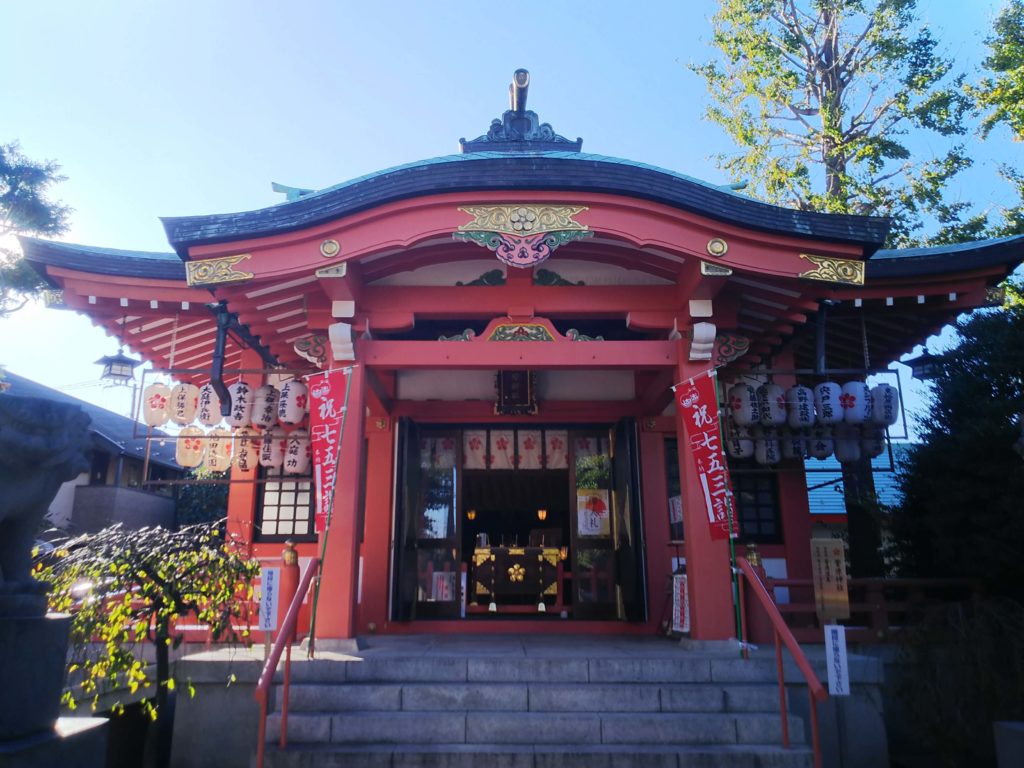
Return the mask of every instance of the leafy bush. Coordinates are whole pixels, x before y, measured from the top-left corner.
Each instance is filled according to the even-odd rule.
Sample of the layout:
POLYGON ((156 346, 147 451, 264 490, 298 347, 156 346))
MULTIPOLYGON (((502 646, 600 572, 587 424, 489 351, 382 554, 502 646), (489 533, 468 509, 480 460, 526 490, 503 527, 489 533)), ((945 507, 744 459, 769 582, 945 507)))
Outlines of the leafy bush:
MULTIPOLYGON (((50 610, 72 614, 71 642, 73 646, 64 703, 73 709, 83 700, 91 699, 95 710, 102 694, 142 695, 145 709, 153 720, 177 683, 169 662, 170 650, 182 643, 182 635, 174 630, 179 619, 207 624, 213 640, 244 641, 249 631, 236 628, 247 624, 247 605, 252 596, 252 580, 259 571, 258 561, 245 559, 230 542, 224 540, 217 525, 202 524, 171 531, 161 528, 126 530, 120 524, 93 534, 87 534, 62 543, 37 572, 39 580, 51 583, 50 610), (146 642, 154 644, 156 662, 155 671, 142 658, 146 642)), ((113 709, 124 710, 119 699, 113 709)))

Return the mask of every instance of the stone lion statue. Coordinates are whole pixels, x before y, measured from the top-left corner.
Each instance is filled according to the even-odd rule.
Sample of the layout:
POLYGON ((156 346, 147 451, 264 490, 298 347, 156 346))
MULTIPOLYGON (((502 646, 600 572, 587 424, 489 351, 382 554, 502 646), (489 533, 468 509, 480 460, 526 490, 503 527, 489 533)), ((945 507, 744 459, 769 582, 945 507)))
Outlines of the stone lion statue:
POLYGON ((0 592, 37 591, 31 575, 31 549, 42 519, 62 483, 71 480, 89 468, 88 453, 90 447, 89 418, 78 406, 44 399, 0 394, 0 592))

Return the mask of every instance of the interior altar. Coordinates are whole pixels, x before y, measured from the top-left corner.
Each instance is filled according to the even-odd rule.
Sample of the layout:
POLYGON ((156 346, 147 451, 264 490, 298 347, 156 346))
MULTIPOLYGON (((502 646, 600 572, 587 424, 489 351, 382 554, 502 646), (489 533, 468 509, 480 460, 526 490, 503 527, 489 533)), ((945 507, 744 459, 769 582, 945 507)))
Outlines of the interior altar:
POLYGON ((563 566, 564 551, 557 547, 535 546, 518 547, 498 546, 477 546, 473 552, 472 591, 475 604, 467 607, 470 612, 513 613, 529 613, 546 612, 550 598, 552 609, 561 613, 564 609, 562 586, 564 577, 563 566))

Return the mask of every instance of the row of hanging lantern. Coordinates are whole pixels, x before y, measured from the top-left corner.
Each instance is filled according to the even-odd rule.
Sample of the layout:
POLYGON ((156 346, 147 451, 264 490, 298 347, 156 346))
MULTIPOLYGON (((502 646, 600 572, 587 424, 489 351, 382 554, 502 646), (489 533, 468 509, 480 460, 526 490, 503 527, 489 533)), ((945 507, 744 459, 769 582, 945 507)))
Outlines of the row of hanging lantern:
POLYGON ((190 383, 178 383, 172 388, 160 382, 148 385, 143 394, 143 420, 149 427, 160 427, 169 422, 185 427, 196 421, 207 427, 218 426, 223 420, 234 429, 253 427, 263 430, 271 429, 277 425, 290 427, 302 422, 308 411, 308 388, 302 382, 293 379, 285 383, 280 390, 271 385, 256 387, 241 381, 227 387, 231 401, 229 415, 222 418, 220 398, 210 383, 200 387, 190 383))
POLYGON ((220 399, 210 383, 200 387, 183 381, 173 387, 157 382, 145 387, 142 403, 143 419, 149 427, 159 427, 169 422, 182 426, 176 442, 176 462, 186 468, 202 466, 212 471, 222 472, 233 466, 246 472, 258 466, 282 470, 287 474, 308 474, 310 461, 309 433, 304 429, 285 430, 302 423, 308 411, 308 388, 299 380, 289 380, 279 390, 270 384, 256 387, 241 381, 227 387, 231 401, 229 416, 222 417, 220 399), (214 428, 206 432, 195 423, 214 428), (234 430, 223 428, 222 421, 234 430))
POLYGON ((259 466, 266 468, 282 470, 284 474, 305 475, 309 473, 311 458, 310 436, 306 429, 300 428, 287 432, 280 425, 261 432, 251 427, 241 427, 232 432, 219 426, 207 432, 196 426, 186 426, 177 437, 175 457, 178 464, 188 468, 202 466, 211 471, 224 472, 233 466, 242 471, 250 471, 259 466))
POLYGON ((895 424, 899 417, 899 399, 896 387, 882 383, 870 389, 864 382, 852 381, 841 385, 835 382, 823 382, 813 388, 797 385, 785 390, 779 385, 767 383, 756 388, 747 384, 736 384, 728 390, 727 411, 730 417, 727 431, 726 448, 731 458, 754 458, 757 463, 771 466, 785 459, 811 458, 825 459, 834 454, 841 463, 858 461, 863 456, 874 458, 885 451, 886 428, 895 424))

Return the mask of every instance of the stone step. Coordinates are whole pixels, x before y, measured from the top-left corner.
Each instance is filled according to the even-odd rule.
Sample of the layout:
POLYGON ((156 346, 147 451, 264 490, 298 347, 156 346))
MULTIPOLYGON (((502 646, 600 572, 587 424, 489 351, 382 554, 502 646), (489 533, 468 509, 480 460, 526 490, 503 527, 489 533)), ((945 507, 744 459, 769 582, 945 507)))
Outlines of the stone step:
MULTIPOLYGON (((292 712, 315 711, 462 711, 610 712, 778 712, 778 689, 772 685, 648 684, 468 683, 428 683, 388 684, 369 683, 295 684, 291 686, 289 707, 292 712)), ((281 695, 278 687, 274 695, 281 695)))
POLYGON ((289 747, 284 750, 268 746, 265 764, 266 768, 695 768, 811 768, 814 759, 810 751, 805 746, 786 750, 774 744, 698 746, 654 746, 647 744, 625 744, 613 746, 585 744, 494 746, 455 744, 435 744, 410 746, 377 745, 347 746, 324 745, 289 747))
MULTIPOLYGON (((681 654, 671 658, 570 658, 430 657, 372 657, 348 661, 330 660, 293 660, 291 668, 292 681, 296 683, 311 682, 465 682, 498 683, 511 682, 590 683, 642 682, 655 683, 765 683, 777 680, 774 660, 766 656, 747 660, 730 657, 681 654)), ((795 684, 804 682, 794 663, 787 660, 784 666, 786 682, 795 684)))
MULTIPOLYGON (((470 711, 466 712, 355 712, 351 713, 297 712, 288 714, 288 738, 290 744, 428 744, 445 743, 502 745, 576 744, 624 744, 637 743, 675 745, 781 743, 781 724, 778 715, 754 713, 547 713, 493 711, 470 711)), ((267 716, 267 742, 276 742, 280 732, 280 714, 267 716)), ((794 743, 803 743, 803 724, 799 718, 789 717, 790 736, 794 743)))

